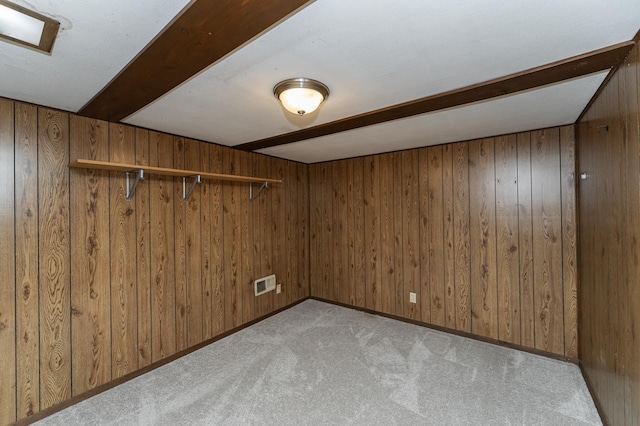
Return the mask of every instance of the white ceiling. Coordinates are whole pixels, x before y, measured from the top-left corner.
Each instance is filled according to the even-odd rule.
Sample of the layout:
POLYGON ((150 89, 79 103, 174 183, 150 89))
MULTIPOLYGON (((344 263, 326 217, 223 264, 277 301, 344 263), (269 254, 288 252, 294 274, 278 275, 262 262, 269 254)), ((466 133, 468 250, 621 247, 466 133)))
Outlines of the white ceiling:
MULTIPOLYGON (((510 1, 506 0, 402 0, 318 0, 123 121, 135 125, 231 146, 285 133, 500 77, 632 39, 640 27, 640 0, 597 1, 567 0, 510 1), (291 77, 310 77, 329 85, 332 94, 319 111, 301 119, 283 111, 271 93, 276 82, 291 77)), ((0 42, 0 96, 78 112, 190 2, 186 0, 152 0, 93 2, 66 0, 14 1, 60 21, 62 29, 51 56, 0 42)), ((263 150, 267 154, 304 162, 316 162, 573 123, 607 74, 599 73, 556 85, 483 102, 263 150)))

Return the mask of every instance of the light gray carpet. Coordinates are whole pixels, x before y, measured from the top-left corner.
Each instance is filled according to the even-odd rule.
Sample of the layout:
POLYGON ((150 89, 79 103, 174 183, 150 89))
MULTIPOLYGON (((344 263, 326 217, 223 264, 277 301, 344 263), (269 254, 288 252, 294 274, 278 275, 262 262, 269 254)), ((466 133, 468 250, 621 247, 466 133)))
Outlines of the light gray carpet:
POLYGON ((601 423, 580 372, 575 365, 432 330, 312 300, 308 300, 290 309, 169 364, 44 419, 40 425, 253 425, 417 425, 576 425, 601 423))

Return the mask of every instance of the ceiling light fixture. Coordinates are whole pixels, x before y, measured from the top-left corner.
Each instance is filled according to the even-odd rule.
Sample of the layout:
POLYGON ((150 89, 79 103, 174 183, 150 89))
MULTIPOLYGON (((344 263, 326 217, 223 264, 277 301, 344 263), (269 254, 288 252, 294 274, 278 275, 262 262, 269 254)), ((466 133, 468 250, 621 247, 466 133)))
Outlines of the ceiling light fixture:
POLYGON ((55 39, 57 35, 60 23, 50 18, 20 6, 4 0, 0 0, 0 39, 32 48, 48 53, 52 50, 55 39))
POLYGON ((303 78, 294 78, 282 81, 275 86, 273 90, 275 97, 280 101, 284 108, 290 112, 301 116, 315 111, 319 106, 323 102, 328 98, 330 92, 328 87, 322 83, 313 79, 303 78))

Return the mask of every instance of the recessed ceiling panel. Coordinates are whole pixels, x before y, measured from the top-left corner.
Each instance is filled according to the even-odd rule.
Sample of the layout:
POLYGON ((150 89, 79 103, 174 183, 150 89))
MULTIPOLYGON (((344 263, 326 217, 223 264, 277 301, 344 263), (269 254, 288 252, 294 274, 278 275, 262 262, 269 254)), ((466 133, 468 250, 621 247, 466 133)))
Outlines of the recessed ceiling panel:
POLYGON ((494 0, 477 1, 471 0, 437 1, 324 0, 313 3, 281 24, 124 121, 128 123, 228 145, 234 145, 284 133, 485 81, 629 40, 635 35, 640 21, 640 2, 633 0, 610 2, 568 0, 562 1, 550 0, 509 2, 494 0), (310 77, 321 81, 331 88, 329 99, 317 112, 301 120, 283 110, 273 96, 272 89, 277 82, 290 77, 310 77))
POLYGON ((575 121, 606 76, 605 72, 546 87, 453 109, 418 116, 299 142, 265 149, 258 151, 265 154, 306 163, 313 163, 453 142, 575 123, 575 121))
POLYGON ((13 2, 61 22, 59 33, 51 55, 45 55, 10 43, 0 43, 0 95, 6 97, 76 112, 106 85, 114 77, 188 4, 190 0, 135 0, 84 1, 62 0, 56 1, 34 0, 29 2, 19 1, 13 2))

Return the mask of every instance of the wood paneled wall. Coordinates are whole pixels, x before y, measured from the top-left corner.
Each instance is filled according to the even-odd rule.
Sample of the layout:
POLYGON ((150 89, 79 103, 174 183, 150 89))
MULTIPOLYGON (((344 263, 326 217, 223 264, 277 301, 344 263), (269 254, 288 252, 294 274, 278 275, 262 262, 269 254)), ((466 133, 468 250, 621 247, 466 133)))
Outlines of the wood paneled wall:
POLYGON ((640 116, 640 51, 636 46, 593 103, 577 127, 578 172, 587 174, 587 178, 579 183, 580 284, 580 356, 586 377, 590 382, 608 423, 612 425, 640 425, 640 252, 640 116))
POLYGON ((0 98, 0 276, 0 361, 0 424, 8 424, 130 373, 308 296, 308 166, 118 124, 95 120, 0 98), (139 184, 132 202, 126 201, 124 173, 67 168, 69 161, 79 158, 282 178, 285 182, 263 191, 255 202, 249 202, 249 185, 208 180, 197 186, 188 202, 182 202, 182 179, 149 175, 139 184), (253 280, 275 272, 284 293, 253 296, 253 280))
POLYGON ((577 357, 577 290, 574 170, 574 126, 567 126, 498 137, 325 163, 309 165, 311 256, 310 274, 312 296, 470 333, 573 358, 577 357), (409 292, 416 293, 417 303, 409 303, 409 292))

